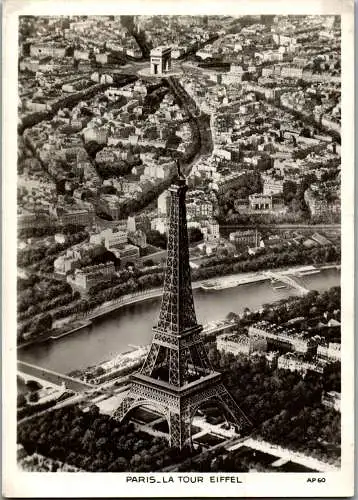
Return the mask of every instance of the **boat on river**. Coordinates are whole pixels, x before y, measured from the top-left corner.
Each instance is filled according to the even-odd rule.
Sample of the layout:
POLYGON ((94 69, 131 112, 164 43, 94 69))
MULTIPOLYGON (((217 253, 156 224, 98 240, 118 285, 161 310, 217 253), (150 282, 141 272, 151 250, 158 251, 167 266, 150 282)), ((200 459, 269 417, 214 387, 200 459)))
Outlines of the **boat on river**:
POLYGON ((201 285, 201 289, 209 291, 211 290, 215 291, 223 289, 232 288, 237 286, 241 283, 238 279, 237 281, 229 281, 231 282, 225 281, 205 282, 204 281, 201 285))
POLYGON ((298 272, 298 276, 302 276, 300 277, 307 276, 317 274, 319 274, 321 272, 320 269, 311 269, 313 270, 302 271, 298 272))

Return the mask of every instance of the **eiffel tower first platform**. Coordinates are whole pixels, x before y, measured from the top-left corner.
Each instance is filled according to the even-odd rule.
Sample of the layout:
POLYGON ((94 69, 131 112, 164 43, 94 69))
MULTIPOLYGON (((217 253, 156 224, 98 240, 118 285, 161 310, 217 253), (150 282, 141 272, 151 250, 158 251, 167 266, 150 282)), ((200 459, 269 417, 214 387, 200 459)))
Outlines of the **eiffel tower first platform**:
POLYGON ((131 387, 121 406, 112 414, 115 419, 122 420, 134 409, 140 406, 148 406, 164 416, 168 422, 170 445, 181 449, 186 446, 191 446, 191 424, 194 416, 200 406, 207 402, 214 403, 224 408, 232 421, 243 431, 249 427, 249 422, 221 381, 221 374, 215 371, 211 366, 200 335, 203 327, 197 323, 194 307, 191 283, 185 198, 187 189, 186 181, 182 176, 178 166, 178 178, 169 189, 171 196, 167 257, 167 263, 162 300, 158 323, 153 329, 152 344, 140 371, 131 376, 131 387))

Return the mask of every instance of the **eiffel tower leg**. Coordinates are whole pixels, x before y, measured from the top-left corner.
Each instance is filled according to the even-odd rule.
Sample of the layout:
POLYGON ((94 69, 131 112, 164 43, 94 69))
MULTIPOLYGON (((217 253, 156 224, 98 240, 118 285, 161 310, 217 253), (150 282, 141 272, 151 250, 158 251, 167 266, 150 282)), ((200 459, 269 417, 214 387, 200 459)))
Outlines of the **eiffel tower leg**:
POLYGON ((232 396, 223 384, 219 384, 217 388, 217 396, 220 401, 230 414, 233 419, 234 423, 236 423, 241 429, 245 430, 252 426, 251 422, 245 414, 240 408, 232 396))
POLYGON ((141 369, 141 373, 145 375, 150 376, 152 372, 156 362, 158 355, 160 347, 158 344, 152 344, 150 348, 150 350, 143 365, 141 369))
POLYGON ((115 420, 122 421, 137 398, 133 397, 129 392, 129 395, 124 398, 121 403, 119 407, 113 412, 112 416, 115 420))
POLYGON ((169 419, 169 426, 170 446, 175 448, 182 449, 187 446, 190 447, 191 445, 191 435, 190 430, 191 422, 189 410, 188 408, 187 410, 181 413, 176 413, 170 410, 169 419))

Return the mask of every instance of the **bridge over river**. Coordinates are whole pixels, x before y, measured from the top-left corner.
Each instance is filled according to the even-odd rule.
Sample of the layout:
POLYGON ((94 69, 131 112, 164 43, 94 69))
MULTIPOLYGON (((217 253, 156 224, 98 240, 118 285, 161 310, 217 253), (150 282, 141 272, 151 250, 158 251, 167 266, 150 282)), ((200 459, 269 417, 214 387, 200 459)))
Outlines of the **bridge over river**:
POLYGON ((37 366, 18 360, 17 363, 17 367, 18 371, 22 372, 28 375, 31 375, 35 377, 59 386, 65 386, 66 388, 75 392, 84 392, 98 389, 98 387, 77 379, 37 366))
POLYGON ((269 278, 272 280, 279 281, 288 285, 298 290, 299 291, 301 295, 305 295, 310 291, 304 287, 291 277, 285 274, 278 272, 270 271, 266 271, 264 274, 269 278))

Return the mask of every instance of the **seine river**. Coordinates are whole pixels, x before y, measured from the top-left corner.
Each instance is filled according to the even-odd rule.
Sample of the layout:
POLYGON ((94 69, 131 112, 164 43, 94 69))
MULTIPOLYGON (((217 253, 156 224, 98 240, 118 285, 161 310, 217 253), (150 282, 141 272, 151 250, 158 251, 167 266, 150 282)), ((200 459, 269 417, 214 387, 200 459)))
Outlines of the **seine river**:
MULTIPOLYGON (((27 347, 18 351, 19 359, 34 364, 62 373, 67 373, 75 369, 81 369, 107 360, 119 353, 130 350, 129 345, 137 345, 146 344, 151 341, 151 326, 156 323, 161 301, 159 297, 123 307, 94 321, 92 326, 57 340, 27 347)), ((195 290, 194 295, 195 305, 198 320, 202 325, 214 320, 223 319, 230 312, 242 312, 246 306, 253 310, 260 308, 264 304, 298 294, 297 290, 290 288, 274 289, 268 280, 263 282, 252 283, 231 288, 213 291, 195 290)), ((340 271, 334 269, 324 270, 317 274, 301 277, 299 282, 309 289, 321 291, 340 284, 340 271)))

